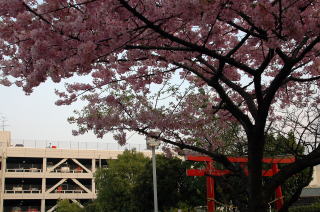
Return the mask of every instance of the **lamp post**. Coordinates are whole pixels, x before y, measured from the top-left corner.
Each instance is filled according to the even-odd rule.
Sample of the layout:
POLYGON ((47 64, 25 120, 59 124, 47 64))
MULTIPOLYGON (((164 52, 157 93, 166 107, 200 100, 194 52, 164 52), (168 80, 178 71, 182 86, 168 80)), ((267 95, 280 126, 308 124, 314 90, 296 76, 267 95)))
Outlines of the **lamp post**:
POLYGON ((149 137, 146 138, 147 148, 150 149, 151 147, 152 153, 152 158, 153 176, 153 182, 154 200, 154 212, 158 212, 158 207, 157 190, 157 185, 156 170, 156 166, 155 149, 160 146, 160 141, 156 139, 149 137))

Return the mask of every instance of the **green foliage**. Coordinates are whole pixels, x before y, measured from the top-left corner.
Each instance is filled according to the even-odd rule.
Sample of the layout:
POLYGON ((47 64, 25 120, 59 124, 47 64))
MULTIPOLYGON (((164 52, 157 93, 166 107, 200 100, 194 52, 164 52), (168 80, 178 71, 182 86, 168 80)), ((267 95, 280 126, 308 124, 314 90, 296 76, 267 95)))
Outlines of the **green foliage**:
MULTIPOLYGON (((280 155, 293 155, 298 157, 304 154, 304 146, 296 144, 295 138, 293 133, 289 133, 287 137, 280 135, 276 137, 272 135, 267 135, 266 150, 265 156, 269 157, 274 157, 280 155)), ((285 203, 285 207, 289 207, 293 203, 295 202, 300 195, 301 189, 309 184, 312 178, 312 167, 304 170, 292 176, 282 185, 282 189, 285 203)), ((279 164, 280 169, 287 164, 279 164)))
POLYGON ((74 203, 70 203, 70 201, 65 199, 66 200, 59 200, 57 204, 56 212, 84 212, 84 211, 78 204, 74 203))
MULTIPOLYGON (((134 211, 145 212, 153 211, 153 190, 152 163, 151 159, 145 157, 140 153, 133 151, 125 151, 123 155, 119 155, 117 160, 110 161, 108 169, 101 169, 96 174, 96 179, 98 194, 98 198, 91 207, 96 211, 101 212, 109 211, 111 212, 115 211, 119 212, 123 211, 136 212, 134 211)), ((186 176, 186 169, 190 167, 190 162, 184 162, 177 158, 167 158, 162 155, 157 155, 157 182, 159 207, 160 211, 173 211, 177 208, 181 208, 187 210, 196 206, 205 204, 205 178, 193 177, 186 176)))
POLYGON ((318 203, 315 203, 311 205, 297 206, 289 208, 289 212, 319 212, 320 210, 320 202, 316 202, 318 203))
POLYGON ((247 154, 247 144, 241 136, 241 128, 238 124, 234 123, 228 123, 228 127, 221 129, 221 131, 220 135, 217 139, 223 142, 223 145, 218 146, 216 150, 217 153, 223 154, 229 156, 246 156, 247 154))
MULTIPOLYGON (((205 201, 205 178, 193 177, 186 176, 186 169, 190 168, 190 163, 181 160, 177 158, 167 158, 163 155, 156 155, 157 169, 157 177, 159 209, 161 211, 169 211, 175 208, 184 208, 189 210, 195 206, 206 204, 205 201)), ((140 211, 153 211, 153 199, 152 164, 150 160, 146 165, 146 167, 139 177, 138 183, 136 189, 136 193, 139 194, 137 201, 139 205, 140 211)))
POLYGON ((84 212, 95 212, 99 211, 98 204, 97 206, 97 202, 95 199, 94 201, 89 203, 85 205, 84 210, 84 212))
MULTIPOLYGON (((247 178, 229 174, 225 176, 219 177, 215 177, 216 183, 216 199, 220 202, 226 204, 230 204, 231 202, 238 207, 246 207, 248 202, 247 183, 247 178)), ((287 137, 280 135, 275 136, 273 135, 268 135, 266 138, 266 143, 264 157, 270 157, 299 156, 303 155, 304 151, 304 146, 296 144, 295 138, 293 133, 289 133, 287 137)), ((311 180, 312 172, 312 168, 308 168, 296 174, 291 177, 282 185, 282 189, 283 195, 285 202, 285 207, 289 207, 293 203, 296 201, 300 194, 302 188, 308 185, 311 180)), ((242 156, 248 154, 241 148, 228 148, 226 146, 224 151, 235 156, 242 156)), ((263 169, 267 170, 271 168, 271 164, 263 164, 263 169)), ((266 185, 270 177, 265 177, 263 181, 266 185)), ((288 164, 279 164, 280 169, 288 164)), ((216 166, 218 169, 223 168, 218 163, 216 166)))
POLYGON ((293 133, 289 133, 287 137, 283 136, 284 135, 279 135, 276 137, 273 135, 267 135, 266 140, 266 141, 265 154, 264 152, 265 157, 272 157, 282 155, 280 156, 287 155, 303 155, 304 151, 304 146, 300 145, 297 144, 293 133))
POLYGON ((97 205, 97 211, 117 211, 115 212, 139 211, 139 210, 135 201, 135 196, 134 189, 137 183, 138 176, 140 175, 143 170, 145 165, 148 160, 142 153, 138 153, 135 151, 130 151, 126 150, 122 155, 119 155, 117 160, 110 160, 108 169, 101 169, 97 171, 96 176, 96 184, 98 192, 97 205))

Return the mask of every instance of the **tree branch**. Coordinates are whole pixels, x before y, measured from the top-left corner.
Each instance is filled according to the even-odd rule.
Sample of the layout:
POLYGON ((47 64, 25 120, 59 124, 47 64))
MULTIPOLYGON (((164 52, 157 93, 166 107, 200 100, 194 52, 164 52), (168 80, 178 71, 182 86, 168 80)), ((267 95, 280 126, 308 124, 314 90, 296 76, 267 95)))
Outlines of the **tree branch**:
POLYGON ((182 51, 193 52, 197 52, 197 50, 191 48, 185 47, 179 47, 163 46, 149 46, 133 45, 128 45, 125 47, 127 50, 131 49, 148 50, 159 50, 176 51, 182 51))
POLYGON ((192 146, 184 143, 185 142, 180 142, 178 143, 165 138, 163 138, 158 135, 153 135, 152 133, 148 133, 145 128, 143 129, 136 128, 132 130, 134 130, 147 136, 155 139, 163 141, 165 143, 173 145, 179 147, 181 150, 186 149, 193 150, 193 151, 201 153, 207 155, 217 162, 218 162, 224 165, 224 167, 236 173, 241 173, 241 169, 240 169, 236 167, 228 160, 227 156, 226 156, 222 154, 212 152, 196 146, 192 146))
POLYGON ((139 19, 145 23, 148 27, 156 32, 165 38, 174 42, 182 45, 189 48, 193 49, 198 52, 212 57, 217 59, 222 60, 229 64, 234 66, 252 75, 254 74, 254 70, 246 65, 235 60, 233 58, 227 57, 217 53, 216 51, 191 43, 177 37, 163 30, 162 30, 160 26, 154 24, 145 17, 134 8, 129 5, 127 1, 123 0, 119 0, 119 1, 125 8, 139 19))
POLYGON ((25 3, 23 1, 23 5, 26 7, 27 11, 31 12, 33 14, 41 20, 52 27, 53 29, 61 35, 69 37, 71 39, 75 40, 80 41, 80 39, 74 36, 70 35, 66 35, 60 30, 59 30, 51 23, 41 15, 39 14, 30 7, 25 3))
POLYGON ((274 49, 269 49, 268 55, 267 56, 264 60, 260 66, 257 70, 257 74, 254 77, 254 83, 256 96, 258 104, 259 105, 261 106, 263 103, 263 97, 261 85, 261 75, 263 72, 267 67, 270 63, 274 56, 274 49))
POLYGON ((320 78, 320 76, 317 76, 309 78, 298 78, 291 76, 287 79, 287 83, 289 81, 304 82, 308 82, 316 80, 319 80, 320 78))
POLYGON ((250 36, 250 34, 246 34, 246 36, 242 38, 240 42, 225 56, 229 57, 231 56, 238 50, 239 50, 248 39, 250 36))
POLYGON ((302 52, 299 56, 294 59, 294 60, 296 63, 302 60, 307 53, 311 51, 316 44, 320 42, 320 36, 317 36, 302 52))
POLYGON ((211 80, 208 84, 214 88, 217 92, 222 100, 224 101, 229 112, 240 122, 247 132, 253 126, 248 116, 243 113, 238 106, 234 104, 234 103, 226 93, 223 87, 221 86, 217 78, 217 80, 211 80))
POLYGON ((297 160, 293 163, 288 165, 281 169, 282 170, 275 175, 274 175, 271 180, 265 187, 265 196, 271 196, 274 191, 278 186, 282 184, 289 178, 295 174, 300 172, 305 169, 309 167, 312 167, 316 165, 320 164, 320 146, 316 148, 316 149, 306 156, 302 158, 297 160))
MULTIPOLYGON (((248 94, 245 90, 245 88, 243 88, 230 80, 221 73, 217 78, 221 80, 223 82, 228 86, 241 95, 245 101, 248 106, 249 110, 253 117, 255 117, 257 114, 257 109, 255 106, 252 96, 248 94)), ((218 74, 216 69, 206 61, 200 57, 198 57, 199 62, 203 63, 215 73, 218 74)))

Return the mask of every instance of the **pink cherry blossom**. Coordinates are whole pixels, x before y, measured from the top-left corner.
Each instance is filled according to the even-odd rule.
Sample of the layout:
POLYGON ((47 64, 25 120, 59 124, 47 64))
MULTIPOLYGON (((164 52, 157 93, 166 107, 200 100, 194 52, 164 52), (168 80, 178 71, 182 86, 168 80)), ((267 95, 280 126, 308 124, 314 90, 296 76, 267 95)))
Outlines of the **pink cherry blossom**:
MULTIPOLYGON (((258 211, 265 206, 273 194, 262 195, 263 186, 271 191, 288 178, 289 174, 284 177, 275 176, 275 180, 268 185, 262 185, 261 172, 261 159, 264 153, 264 146, 269 123, 285 120, 286 116, 278 112, 289 108, 304 109, 317 106, 319 101, 320 71, 319 53, 320 45, 320 0, 262 0, 258 1, 246 0, 182 0, 178 1, 128 0, 59 1, 53 0, 36 1, 0 0, 0 84, 8 86, 14 83, 22 88, 28 95, 35 88, 49 79, 58 83, 63 79, 77 76, 90 75, 90 80, 81 83, 76 82, 66 86, 66 91, 56 91, 59 98, 57 105, 70 104, 78 100, 85 100, 88 104, 69 121, 80 126, 73 134, 77 135, 92 130, 99 138, 109 132, 113 132, 117 141, 122 145, 126 143, 126 132, 131 130, 150 137, 154 131, 161 131, 159 139, 163 141, 165 150, 175 145, 178 152, 185 148, 198 151, 210 156, 231 170, 233 166, 226 162, 225 155, 216 152, 225 145, 224 139, 231 126, 238 123, 248 145, 249 171, 253 177, 249 178, 250 192, 249 211, 258 211)), ((292 175, 300 170, 296 162, 291 170, 292 175)), ((310 157, 316 162, 320 156, 315 151, 310 157)), ((308 161, 305 166, 312 166, 316 163, 308 161)), ((231 140, 235 145, 241 141, 231 140)))

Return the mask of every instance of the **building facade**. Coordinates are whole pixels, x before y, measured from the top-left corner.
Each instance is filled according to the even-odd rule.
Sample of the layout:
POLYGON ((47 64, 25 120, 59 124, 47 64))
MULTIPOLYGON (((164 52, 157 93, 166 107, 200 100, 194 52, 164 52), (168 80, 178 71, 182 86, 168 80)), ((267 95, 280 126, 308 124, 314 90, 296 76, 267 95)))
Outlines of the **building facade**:
MULTIPOLYGON (((0 143, 1 147, 0 154, 1 158, 0 199, 0 212, 20 212, 24 211, 33 212, 51 212, 55 210, 58 199, 68 199, 82 206, 84 203, 96 198, 96 191, 94 179, 94 173, 98 167, 106 167, 109 159, 116 159, 119 154, 123 151, 99 150, 60 149, 53 146, 49 148, 29 148, 19 145, 11 146, 10 132, 2 131, 0 134, 0 143)), ((143 154, 150 156, 150 151, 147 151, 143 154)))

